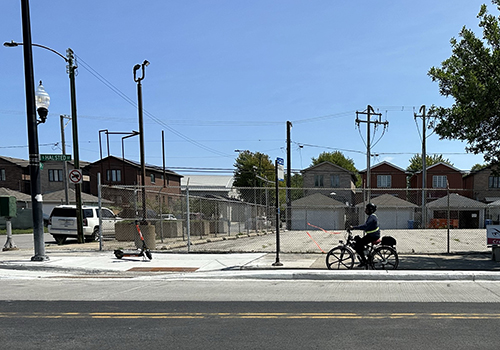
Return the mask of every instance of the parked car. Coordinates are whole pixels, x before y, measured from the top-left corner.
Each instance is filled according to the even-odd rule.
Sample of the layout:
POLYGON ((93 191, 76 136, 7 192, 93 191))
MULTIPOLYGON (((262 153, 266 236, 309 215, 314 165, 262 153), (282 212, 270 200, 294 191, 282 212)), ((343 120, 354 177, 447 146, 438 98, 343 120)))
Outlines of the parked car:
POLYGON ((177 218, 172 214, 160 214, 158 215, 162 218, 160 219, 167 220, 177 220, 177 218))
MULTIPOLYGON (((48 228, 49 232, 54 238, 59 245, 63 244, 68 237, 72 237, 77 238, 77 230, 76 205, 61 205, 53 208, 50 215, 48 228)), ((88 241, 98 240, 99 236, 99 206, 82 206, 83 228, 84 239, 88 241)), ((114 235, 115 222, 122 220, 120 217, 115 216, 112 210, 102 207, 102 232, 103 236, 114 235)))
POLYGON ((271 225, 270 221, 268 220, 266 216, 257 216, 259 217, 250 218, 246 220, 245 225, 245 229, 256 230, 266 229, 270 227, 271 225))

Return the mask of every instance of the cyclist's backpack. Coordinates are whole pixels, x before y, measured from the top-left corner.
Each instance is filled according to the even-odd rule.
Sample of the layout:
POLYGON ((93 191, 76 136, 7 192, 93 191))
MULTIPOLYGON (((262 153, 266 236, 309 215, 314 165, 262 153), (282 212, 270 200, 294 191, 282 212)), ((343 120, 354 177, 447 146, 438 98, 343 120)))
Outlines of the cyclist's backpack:
POLYGON ((381 242, 382 245, 390 246, 392 247, 396 245, 396 239, 390 236, 383 236, 381 242))

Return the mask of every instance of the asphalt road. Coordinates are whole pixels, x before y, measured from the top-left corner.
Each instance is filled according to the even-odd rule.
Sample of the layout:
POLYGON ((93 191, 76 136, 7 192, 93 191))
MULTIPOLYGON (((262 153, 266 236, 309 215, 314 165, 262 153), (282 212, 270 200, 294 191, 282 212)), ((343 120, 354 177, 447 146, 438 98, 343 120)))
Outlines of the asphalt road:
POLYGON ((64 302, 58 301, 18 302, 0 301, 0 334, 3 348, 10 349, 107 349, 133 348, 160 349, 308 349, 419 349, 498 349, 500 318, 499 309, 488 304, 464 303, 431 303, 273 302, 115 302, 64 302))

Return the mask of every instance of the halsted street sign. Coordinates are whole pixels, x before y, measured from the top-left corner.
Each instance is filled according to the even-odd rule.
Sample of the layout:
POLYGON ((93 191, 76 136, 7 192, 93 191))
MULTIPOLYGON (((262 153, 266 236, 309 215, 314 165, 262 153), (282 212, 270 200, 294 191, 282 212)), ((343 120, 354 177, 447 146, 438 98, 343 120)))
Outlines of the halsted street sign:
POLYGON ((41 154, 40 156, 40 160, 41 162, 48 161, 71 161, 71 155, 53 154, 41 154))

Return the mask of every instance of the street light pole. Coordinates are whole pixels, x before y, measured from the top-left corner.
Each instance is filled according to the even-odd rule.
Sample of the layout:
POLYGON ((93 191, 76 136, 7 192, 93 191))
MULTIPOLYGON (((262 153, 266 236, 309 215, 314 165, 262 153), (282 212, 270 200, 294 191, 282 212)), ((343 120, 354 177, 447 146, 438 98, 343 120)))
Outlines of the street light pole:
MULTIPOLYGON (((31 43, 31 33, 29 33, 29 45, 24 45, 28 42, 23 32, 23 43, 14 42, 14 41, 4 43, 4 46, 9 47, 15 47, 22 45, 25 51, 25 65, 26 67, 26 49, 29 48, 29 59, 31 63, 30 67, 31 83, 33 88, 33 72, 32 55, 31 50, 33 46, 39 47, 45 49, 54 53, 63 59, 68 63, 68 71, 70 82, 71 111, 73 140, 74 162, 74 168, 79 170, 79 151, 77 119, 76 104, 76 94, 75 71, 77 67, 75 63, 74 53, 69 47, 67 50, 67 58, 63 55, 55 50, 43 45, 31 43)), ((82 206, 81 197, 81 183, 77 183, 75 186, 75 190, 77 218, 77 235, 78 243, 84 243, 82 206)), ((39 167, 38 137, 36 134, 36 161, 39 167)), ((28 15, 27 21, 29 30, 29 9, 27 9, 28 15)), ((28 0, 22 2, 22 4, 26 3, 26 7, 29 7, 28 0)), ((27 98, 28 100, 28 84, 26 84, 27 98)), ((43 214, 41 214, 42 226, 43 230, 43 214)), ((30 163, 31 161, 32 150, 30 148, 30 163)), ((30 138, 30 127, 28 127, 28 135, 30 138)), ((25 67, 25 77, 27 75, 27 71, 25 67)), ((23 16, 23 29, 25 26, 23 16)), ((38 168, 38 174, 34 176, 40 176, 38 168)), ((34 224, 35 226, 35 218, 33 218, 34 224)), ((35 125, 35 134, 37 133, 35 125)), ((30 112, 28 108, 28 115, 30 112)), ((38 192, 40 188, 38 185, 38 192)), ((41 193, 40 195, 40 202, 41 200, 41 193)), ((36 122, 36 115, 35 118, 35 124, 36 122)))
POLYGON ((34 236, 34 251, 35 255, 30 259, 33 261, 45 261, 49 259, 45 254, 43 223, 43 219, 40 170, 40 162, 38 138, 35 97, 33 60, 32 57, 31 32, 29 8, 29 0, 21 0, 22 19, 23 41, 29 45, 24 45, 24 58, 25 80, 26 98, 27 120, 29 151, 29 159, 30 181, 32 205, 32 213, 34 236))
POLYGON ((142 217, 142 225, 147 223, 146 219, 147 215, 146 206, 146 196, 145 179, 146 175, 145 166, 145 160, 144 137, 143 116, 142 93, 142 85, 141 81, 145 78, 145 69, 150 63, 145 59, 141 65, 137 64, 133 67, 134 80, 137 84, 138 102, 139 133, 140 141, 140 151, 141 173, 142 199, 143 214, 142 217), (137 70, 142 69, 142 75, 139 77, 137 77, 137 70))

